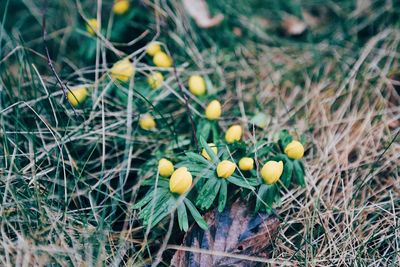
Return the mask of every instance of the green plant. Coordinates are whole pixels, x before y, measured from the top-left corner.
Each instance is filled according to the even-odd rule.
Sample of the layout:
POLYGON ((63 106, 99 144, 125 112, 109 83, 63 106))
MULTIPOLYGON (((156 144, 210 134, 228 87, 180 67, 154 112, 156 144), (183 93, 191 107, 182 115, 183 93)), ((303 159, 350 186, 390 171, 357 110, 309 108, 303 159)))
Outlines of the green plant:
MULTIPOLYGON (((290 186, 295 179, 297 184, 304 186, 304 167, 299 159, 291 159, 285 153, 285 148, 294 138, 286 131, 280 131, 278 142, 263 142, 259 151, 250 151, 246 154, 251 157, 258 155, 256 159, 260 163, 278 160, 283 162, 282 170, 275 175, 274 180, 270 183, 266 183, 257 170, 239 171, 234 162, 238 162, 240 158, 235 156, 235 151, 229 150, 239 146, 247 150, 245 141, 237 141, 226 143, 222 140, 217 140, 218 148, 209 146, 204 137, 200 135, 200 144, 203 149, 202 155, 192 152, 186 152, 184 156, 179 157, 176 167, 187 169, 195 178, 193 187, 189 186, 181 196, 171 192, 171 180, 159 177, 156 166, 145 166, 153 169, 153 175, 142 183, 142 186, 150 187, 144 197, 134 205, 134 209, 139 209, 139 219, 143 220, 143 224, 152 228, 169 215, 177 211, 180 230, 188 231, 188 219, 186 208, 188 208, 193 218, 199 226, 206 229, 206 224, 192 202, 203 211, 209 210, 214 204, 216 199, 218 209, 221 213, 227 204, 228 194, 228 186, 234 190, 233 194, 239 191, 257 191, 256 195, 251 193, 251 198, 256 198, 255 212, 262 210, 271 212, 274 203, 278 202, 281 188, 290 186)), ((205 124, 213 123, 206 120, 205 124)), ((159 164, 165 160, 161 159, 159 164)), ((240 128, 240 137, 242 133, 240 128)), ((231 141, 232 137, 227 139, 231 141)))

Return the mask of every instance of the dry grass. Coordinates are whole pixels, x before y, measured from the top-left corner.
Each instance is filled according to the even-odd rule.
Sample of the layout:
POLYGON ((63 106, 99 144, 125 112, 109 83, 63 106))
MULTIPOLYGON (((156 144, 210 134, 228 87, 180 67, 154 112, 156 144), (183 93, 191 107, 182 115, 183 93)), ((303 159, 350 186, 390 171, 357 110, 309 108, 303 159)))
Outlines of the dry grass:
MULTIPOLYGON (((400 32, 394 21, 383 19, 396 11, 393 2, 381 7, 372 1, 367 7, 360 4, 347 15, 353 1, 344 1, 343 6, 308 2, 302 8, 320 7, 354 24, 344 31, 337 21, 319 18, 321 26, 309 26, 309 32, 323 33, 320 42, 279 35, 275 24, 279 24, 279 16, 286 13, 271 3, 270 21, 260 20, 258 13, 250 15, 251 6, 230 2, 212 5, 214 9, 224 9, 226 20, 235 22, 221 26, 221 33, 197 29, 187 16, 179 2, 143 1, 150 18, 149 25, 154 31, 145 35, 146 42, 159 35, 178 63, 179 78, 185 82, 193 71, 206 75, 223 104, 222 129, 235 120, 246 126, 253 115, 261 110, 270 116, 266 129, 253 131, 249 126, 246 136, 249 140, 272 137, 283 128, 291 129, 294 134, 306 136, 306 189, 293 188, 282 193, 282 204, 277 208, 282 224, 269 264, 324 266, 355 265, 383 266, 398 265, 400 261, 400 185, 399 174, 400 148, 398 135, 400 128, 400 100, 393 78, 399 68, 400 32), (369 25, 374 25, 379 29, 362 40, 350 38, 369 25), (244 36, 230 32, 232 24, 242 29, 244 36), (376 16, 366 18, 369 9, 375 11, 376 16)), ((50 24, 58 17, 68 25, 58 22, 49 31, 50 42, 61 45, 54 59, 63 78, 71 84, 94 84, 90 102, 75 113, 66 102, 45 62, 38 23, 25 31, 18 25, 1 30, 0 131, 0 266, 56 265, 91 266, 97 265, 124 266, 143 265, 156 255, 164 231, 153 231, 144 242, 142 228, 131 208, 139 193, 139 179, 146 177, 146 163, 158 151, 178 138, 184 148, 191 142, 184 101, 173 75, 167 76, 161 93, 144 94, 145 76, 155 69, 144 61, 144 46, 139 42, 132 52, 110 40, 110 31, 95 41, 96 56, 87 61, 67 48, 72 38, 88 38, 83 31, 73 28, 83 23, 80 15, 96 10, 83 0, 82 9, 77 11, 75 3, 57 3, 48 10, 50 24), (115 59, 124 52, 136 61, 136 78, 128 86, 116 85, 123 98, 115 94, 115 87, 105 70, 111 65, 110 52, 115 59), (160 123, 158 133, 142 135, 136 126, 139 114, 151 109, 160 123), (29 30, 33 32, 30 41, 25 39, 29 30)), ((24 14, 40 21, 40 6, 23 0, 24 14)), ((192 95, 190 108, 194 114, 203 114, 204 103, 192 95)), ((135 39, 146 27, 139 27, 138 34, 128 40, 135 39)))

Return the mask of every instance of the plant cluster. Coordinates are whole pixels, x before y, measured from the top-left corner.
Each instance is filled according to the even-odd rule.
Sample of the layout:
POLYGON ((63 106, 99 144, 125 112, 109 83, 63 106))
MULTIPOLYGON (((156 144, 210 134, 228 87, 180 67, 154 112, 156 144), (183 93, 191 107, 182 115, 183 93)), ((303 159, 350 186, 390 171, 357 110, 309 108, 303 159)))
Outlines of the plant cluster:
POLYGON ((273 203, 278 203, 280 199, 280 189, 290 187, 293 182, 304 187, 304 166, 300 159, 304 156, 304 147, 285 130, 281 131, 276 142, 261 141, 250 148, 247 142, 242 139, 243 130, 241 125, 232 125, 225 133, 224 138, 220 138, 218 124, 214 121, 221 116, 221 105, 217 100, 213 100, 206 109, 204 124, 209 124, 215 135, 211 135, 210 131, 204 135, 199 134, 201 153, 195 153, 188 150, 184 155, 175 157, 176 164, 165 158, 161 158, 158 162, 158 168, 154 165, 153 174, 150 178, 143 181, 142 186, 148 187, 147 192, 142 199, 135 204, 134 208, 139 210, 139 217, 147 227, 152 228, 176 210, 180 229, 186 232, 189 227, 187 209, 196 223, 203 229, 207 229, 207 225, 197 208, 206 211, 215 205, 220 212, 224 210, 229 196, 239 194, 242 199, 250 201, 255 199, 254 212, 263 211, 272 212, 273 203), (206 143, 209 138, 213 138, 213 143, 206 143))
MULTIPOLYGON (((232 124, 223 135, 218 122, 222 114, 222 105, 217 99, 209 99, 203 116, 197 116, 193 119, 196 126, 196 137, 199 141, 201 153, 196 153, 188 151, 183 155, 164 157, 158 160, 158 168, 154 165, 149 167, 153 170, 151 178, 142 181, 142 186, 146 188, 147 193, 132 207, 138 211, 138 215, 145 225, 151 228, 176 211, 180 229, 187 232, 189 225, 188 211, 195 221, 201 228, 206 229, 207 225, 197 208, 203 212, 208 210, 215 205, 221 212, 225 207, 229 197, 238 194, 250 203, 255 201, 254 212, 263 211, 272 212, 273 203, 279 203, 281 189, 290 187, 293 181, 304 187, 304 167, 300 160, 304 154, 304 147, 285 130, 280 132, 275 141, 262 140, 250 146, 249 141, 243 140, 244 128, 239 124, 232 124)), ((135 75, 134 63, 128 58, 123 58, 112 65, 107 74, 113 80, 122 84, 130 82, 135 75)), ((167 71, 173 64, 173 59, 168 53, 164 51, 162 43, 152 42, 147 45, 146 50, 147 55, 151 57, 154 64, 159 69, 167 71)), ((201 75, 195 74, 189 77, 187 84, 190 93, 206 102, 207 86, 205 79, 201 75)), ((69 90, 67 97, 72 106, 76 107, 85 101, 89 94, 88 86, 78 85, 69 90)), ((157 121, 149 112, 140 116, 138 123, 144 134, 157 128, 157 121)), ((153 71, 147 75, 148 86, 154 90, 161 88, 165 82, 163 73, 159 71, 153 71)), ((88 19, 86 27, 87 33, 94 36, 100 31, 97 19, 88 19)), ((129 8, 129 1, 115 1, 113 11, 118 15, 125 13, 129 8)), ((143 167, 148 169, 148 164, 143 167)))

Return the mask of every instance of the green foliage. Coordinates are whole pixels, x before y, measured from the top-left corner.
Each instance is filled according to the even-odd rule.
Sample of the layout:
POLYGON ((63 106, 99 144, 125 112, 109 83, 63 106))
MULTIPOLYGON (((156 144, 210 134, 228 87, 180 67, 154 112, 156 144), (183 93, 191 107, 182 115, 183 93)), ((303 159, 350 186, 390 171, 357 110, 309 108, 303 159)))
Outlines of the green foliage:
MULTIPOLYGON (((398 31, 400 24, 400 1, 302 1, 240 0, 208 1, 212 14, 223 13, 225 17, 221 25, 208 29, 199 28, 179 5, 179 1, 131 1, 131 9, 123 15, 112 15, 112 1, 100 1, 103 39, 87 35, 84 18, 97 17, 97 1, 48 1, 47 10, 42 1, 2 0, 0 6, 0 174, 1 261, 13 266, 25 247, 32 248, 22 265, 79 266, 88 261, 95 265, 147 265, 165 234, 164 222, 176 211, 179 230, 185 231, 193 221, 206 230, 202 214, 213 208, 223 209, 239 197, 247 201, 252 209, 272 211, 273 207, 279 207, 279 196, 306 184, 303 161, 288 159, 282 151, 293 136, 308 147, 314 188, 309 195, 296 190, 298 198, 286 199, 282 216, 289 219, 281 229, 282 238, 273 254, 297 265, 316 264, 338 265, 356 260, 348 265, 368 265, 372 262, 397 263, 398 234, 389 216, 398 214, 396 153, 389 149, 376 160, 382 144, 389 146, 392 132, 388 120, 396 122, 398 111, 390 100, 397 97, 394 74, 398 72, 398 31), (215 143, 219 150, 217 162, 211 162, 201 156, 195 143, 184 99, 172 70, 163 68, 164 82, 160 90, 151 90, 146 77, 156 69, 151 57, 142 50, 152 40, 160 41, 173 57, 177 67, 177 76, 185 88, 188 76, 194 73, 203 75, 207 85, 207 95, 198 98, 188 95, 198 140, 215 143), (193 188, 186 196, 179 197, 169 192, 169 179, 157 177, 157 161, 163 157, 169 158, 178 166, 187 166, 194 178, 193 188), (91 95, 75 109, 67 102, 45 56, 42 35, 42 14, 46 11, 49 53, 57 73, 67 86, 87 84, 91 95), (237 170, 228 180, 216 177, 216 163, 224 158, 236 162, 243 156, 254 157, 259 168, 246 172, 237 170), (132 82, 118 82, 110 80, 109 69, 113 63, 129 54, 137 70, 132 82), (284 161, 284 171, 279 182, 271 186, 263 183, 259 170, 266 161, 272 159, 284 161), (250 124, 245 140, 230 145, 224 144, 222 128, 235 121, 250 124), (308 22, 306 31, 298 36, 286 35, 282 28, 282 20, 288 14, 308 22), (350 147, 340 150, 343 140, 353 140, 352 131, 345 128, 363 124, 365 132, 358 134, 354 150, 362 163, 347 161, 346 153, 350 147), (220 121, 206 121, 202 115, 204 104, 213 99, 220 99, 225 111, 220 121), (138 128, 138 117, 148 112, 157 119, 157 131, 146 131, 138 128), (216 183, 217 192, 212 200, 206 195, 197 205, 197 198, 208 186, 216 183), (356 185, 358 190, 352 193, 352 202, 342 197, 356 185), (380 169, 367 175, 362 174, 370 166, 380 169), (312 141, 295 132, 313 133, 312 141), (276 132, 276 125, 288 127, 290 131, 276 132), (152 230, 145 239, 142 223, 152 230), (331 147, 343 154, 331 158, 331 147), (351 261, 342 252, 351 247, 351 261), (370 236, 361 242, 354 233, 370 236), (115 54, 109 44, 122 52, 115 54), (306 15, 313 16, 310 24, 306 15), (124 259, 135 259, 133 264, 124 259)), ((181 244, 179 237, 170 242, 181 244)))
MULTIPOLYGON (((223 160, 233 160, 237 163, 240 158, 234 157, 237 151, 245 150, 245 154, 251 155, 252 153, 246 153, 246 144, 243 140, 232 144, 225 144, 223 140, 217 140, 216 143, 219 151, 217 156, 205 140, 207 139, 200 134, 199 141, 200 145, 207 153, 210 157, 210 162, 199 154, 192 152, 185 152, 185 156, 180 157, 179 162, 175 167, 186 167, 195 177, 195 183, 193 187, 193 192, 183 195, 179 197, 173 193, 169 193, 167 179, 163 178, 156 179, 152 178, 146 180, 141 184, 146 186, 152 185, 147 192, 143 199, 138 202, 133 208, 140 209, 139 218, 143 220, 144 225, 149 225, 151 229, 159 222, 177 209, 179 228, 186 232, 188 228, 188 218, 186 210, 185 203, 191 203, 191 199, 195 201, 195 205, 203 211, 207 211, 215 204, 219 212, 223 212, 228 200, 228 185, 234 186, 230 190, 230 196, 234 195, 244 190, 249 190, 253 192, 258 188, 257 193, 252 195, 256 202, 254 210, 256 212, 260 210, 271 212, 274 203, 278 202, 281 189, 281 187, 288 188, 294 179, 301 186, 305 186, 304 175, 304 169, 302 168, 301 161, 288 158, 282 151, 284 148, 293 138, 287 130, 282 130, 279 134, 279 140, 275 143, 260 143, 261 148, 258 154, 257 160, 262 164, 269 160, 284 161, 284 169, 279 181, 277 183, 270 185, 265 184, 256 171, 245 172, 246 176, 242 172, 236 173, 225 179, 217 176, 216 169, 219 163, 223 160), (183 203, 181 198, 184 198, 183 203)), ((204 226, 198 217, 193 216, 196 222, 200 226, 204 226)), ((203 126, 212 124, 204 119, 203 123, 198 123, 203 126)), ((196 214, 199 213, 193 205, 189 209, 196 214)), ((156 166, 147 166, 153 169, 153 174, 155 175, 156 166)))

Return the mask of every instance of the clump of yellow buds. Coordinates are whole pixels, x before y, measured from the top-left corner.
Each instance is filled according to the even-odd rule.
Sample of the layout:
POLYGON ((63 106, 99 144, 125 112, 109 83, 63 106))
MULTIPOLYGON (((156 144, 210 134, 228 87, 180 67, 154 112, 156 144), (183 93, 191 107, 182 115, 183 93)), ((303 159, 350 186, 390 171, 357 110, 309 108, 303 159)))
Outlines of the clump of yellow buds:
POLYGON ((265 183, 270 185, 276 183, 279 179, 281 176, 283 172, 283 163, 282 161, 276 162, 278 161, 267 161, 263 167, 262 166, 261 173, 262 177, 265 183))
POLYGON ((206 108, 205 114, 207 119, 210 120, 216 120, 220 118, 222 111, 221 105, 219 101, 215 100, 214 100, 210 102, 206 108))
POLYGON ((245 157, 241 158, 239 162, 239 166, 240 170, 245 171, 249 171, 253 169, 254 167, 254 160, 252 158, 248 157, 245 157))
POLYGON ((190 172, 188 171, 186 167, 181 167, 179 168, 173 172, 169 182, 169 187, 171 192, 174 193, 183 194, 187 192, 190 188, 192 184, 192 176, 190 172))
POLYGON ((294 140, 288 144, 284 150, 285 154, 290 158, 293 159, 297 159, 295 160, 302 158, 304 154, 304 148, 302 144, 298 141, 294 140))
POLYGON ((93 18, 91 19, 89 19, 86 26, 86 29, 89 34, 94 35, 96 34, 96 31, 99 31, 99 27, 97 19, 93 18))
POLYGON ((152 42, 147 46, 146 53, 149 54, 151 56, 155 56, 155 54, 161 51, 161 47, 159 43, 153 42, 152 42))
POLYGON ((153 60, 154 64, 158 67, 164 68, 168 68, 172 66, 173 62, 172 58, 164 52, 160 51, 159 51, 157 52, 156 52, 153 58, 153 60))
POLYGON ((235 142, 236 141, 240 141, 240 140, 242 136, 242 127, 239 125, 232 125, 231 128, 230 126, 226 132, 225 137, 226 142, 230 144, 235 142))
POLYGON ((234 172, 236 167, 235 163, 232 162, 228 160, 222 160, 217 166, 217 173, 218 177, 223 178, 227 178, 231 176, 234 172))
POLYGON ((192 75, 189 79, 188 83, 190 92, 195 95, 198 96, 204 95, 206 91, 206 85, 204 80, 201 76, 197 75, 192 75))
POLYGON ((75 107, 81 103, 86 99, 88 95, 88 91, 86 87, 82 86, 78 86, 80 87, 76 87, 69 90, 67 94, 67 98, 71 105, 75 107))
POLYGON ((129 8, 129 0, 115 0, 114 3, 113 8, 113 12, 118 15, 124 14, 129 8))
POLYGON ((166 177, 167 177, 171 176, 174 171, 174 167, 171 161, 168 160, 164 158, 163 158, 159 160, 158 165, 158 170, 160 175, 166 177))
POLYGON ((125 59, 119 61, 115 63, 111 69, 110 73, 112 78, 116 80, 124 81, 125 82, 131 79, 135 72, 135 69, 133 65, 129 60, 130 59, 125 58, 125 59))
POLYGON ((147 80, 149 85, 153 88, 151 89, 157 89, 161 86, 163 81, 164 81, 164 77, 163 77, 162 73, 158 72, 154 72, 150 76, 149 75, 147 80))
MULTIPOLYGON (((208 145, 214 153, 215 154, 217 155, 218 151, 218 149, 215 145, 214 143, 208 143, 208 145)), ((202 156, 208 160, 211 161, 211 158, 205 149, 203 147, 202 152, 202 156)))
POLYGON ((156 123, 153 117, 149 114, 145 114, 141 116, 139 120, 139 125, 142 129, 147 130, 151 130, 155 128, 156 127, 156 123))

